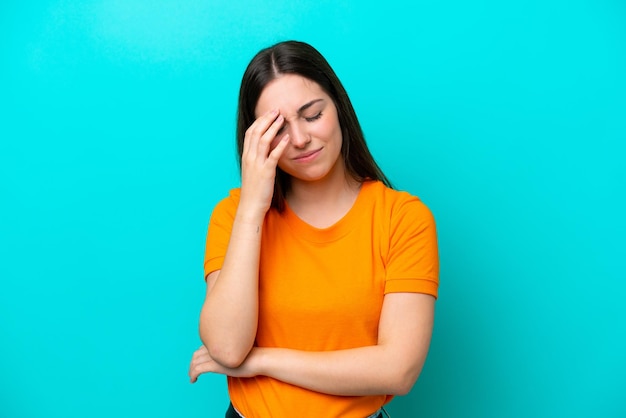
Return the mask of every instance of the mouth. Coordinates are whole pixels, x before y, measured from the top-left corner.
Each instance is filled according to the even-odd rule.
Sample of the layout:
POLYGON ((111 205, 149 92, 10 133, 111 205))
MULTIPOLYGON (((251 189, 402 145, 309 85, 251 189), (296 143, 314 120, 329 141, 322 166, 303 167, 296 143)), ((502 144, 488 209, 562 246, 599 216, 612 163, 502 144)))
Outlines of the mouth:
POLYGON ((313 160, 319 153, 322 149, 323 148, 321 148, 314 150, 310 151, 300 154, 293 158, 294 161, 299 162, 307 162, 313 160))

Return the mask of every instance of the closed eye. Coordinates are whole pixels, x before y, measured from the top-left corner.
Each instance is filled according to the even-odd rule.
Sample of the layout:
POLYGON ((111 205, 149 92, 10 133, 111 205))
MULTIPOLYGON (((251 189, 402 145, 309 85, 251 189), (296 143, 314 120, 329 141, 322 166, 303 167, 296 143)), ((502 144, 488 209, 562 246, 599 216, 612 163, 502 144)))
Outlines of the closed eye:
POLYGON ((315 115, 311 117, 307 117, 304 119, 308 122, 312 122, 318 119, 322 116, 322 112, 320 112, 315 115))

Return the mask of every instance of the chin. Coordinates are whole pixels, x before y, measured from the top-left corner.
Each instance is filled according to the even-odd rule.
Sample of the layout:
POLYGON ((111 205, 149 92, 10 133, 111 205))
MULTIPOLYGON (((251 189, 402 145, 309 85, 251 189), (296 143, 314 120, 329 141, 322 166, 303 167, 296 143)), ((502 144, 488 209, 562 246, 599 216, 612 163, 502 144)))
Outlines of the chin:
POLYGON ((329 167, 325 164, 320 164, 303 168, 290 170, 288 171, 283 169, 289 176, 297 180, 305 182, 315 182, 322 181, 334 176, 336 174, 336 170, 341 169, 336 165, 329 167))

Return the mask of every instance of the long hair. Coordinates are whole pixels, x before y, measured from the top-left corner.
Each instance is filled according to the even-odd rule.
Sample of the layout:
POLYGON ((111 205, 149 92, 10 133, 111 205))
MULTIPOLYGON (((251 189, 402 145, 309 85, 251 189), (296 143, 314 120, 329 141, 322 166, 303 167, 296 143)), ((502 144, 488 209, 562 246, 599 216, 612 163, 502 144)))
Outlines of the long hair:
MULTIPOLYGON (((285 74, 296 74, 315 82, 331 97, 337 110, 338 118, 342 134, 342 142, 341 153, 347 174, 357 181, 379 180, 389 187, 392 185, 375 161, 368 148, 359 122, 350 100, 342 84, 324 57, 311 45, 296 41, 285 41, 262 50, 251 60, 243 75, 239 95, 237 123, 237 133, 238 161, 241 165, 245 132, 255 120, 255 109, 263 89, 273 80, 285 74)), ((272 206, 279 211, 284 210, 284 200, 290 185, 290 176, 279 168, 277 168, 272 206)))

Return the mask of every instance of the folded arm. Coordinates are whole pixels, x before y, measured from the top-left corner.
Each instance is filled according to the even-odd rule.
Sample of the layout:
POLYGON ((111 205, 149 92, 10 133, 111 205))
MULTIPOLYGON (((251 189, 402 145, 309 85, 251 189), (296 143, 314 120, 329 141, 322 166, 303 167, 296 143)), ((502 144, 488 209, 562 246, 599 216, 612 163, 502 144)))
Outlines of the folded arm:
POLYGON ((434 315, 434 297, 425 294, 413 293, 390 293, 385 296, 379 324, 379 332, 377 345, 343 350, 324 352, 310 352, 279 348, 253 348, 246 360, 237 368, 226 368, 214 362, 203 347, 195 353, 190 370, 190 377, 194 382, 200 373, 211 372, 241 377, 264 375, 304 388, 330 394, 352 396, 383 394, 403 395, 409 392, 420 374, 427 354, 432 332, 434 315))

